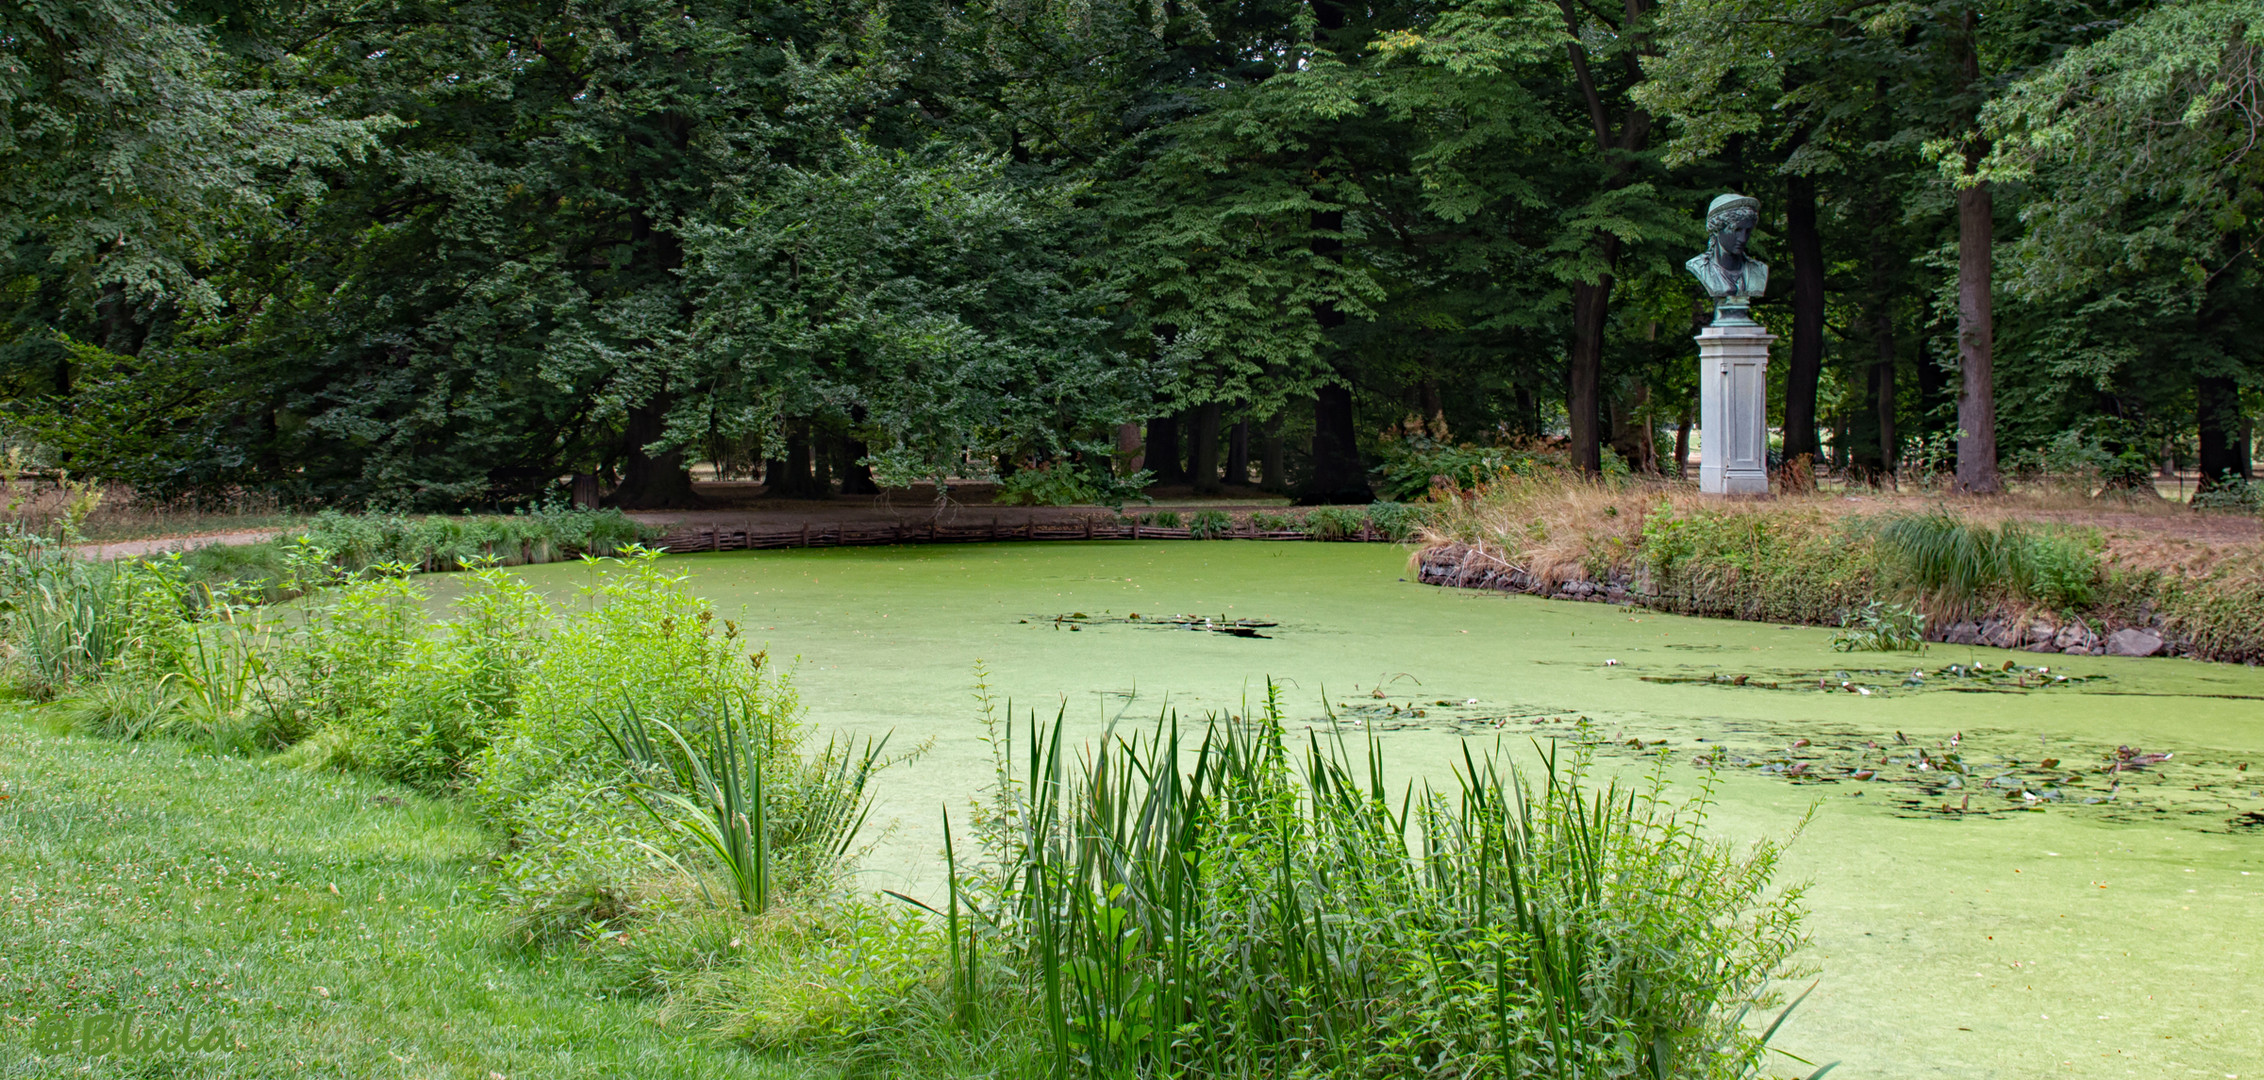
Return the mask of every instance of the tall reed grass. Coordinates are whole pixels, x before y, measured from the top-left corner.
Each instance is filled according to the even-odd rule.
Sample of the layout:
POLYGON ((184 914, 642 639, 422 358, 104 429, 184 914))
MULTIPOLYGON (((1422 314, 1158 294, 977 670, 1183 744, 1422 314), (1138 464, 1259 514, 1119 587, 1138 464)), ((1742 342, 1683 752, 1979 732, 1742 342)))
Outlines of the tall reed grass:
POLYGON ((2008 600, 2073 611, 2091 605, 2100 575, 2097 539, 2064 530, 2042 530, 2009 519, 1993 526, 1964 520, 1943 508, 1924 513, 1895 515, 1879 523, 1877 534, 1880 557, 1895 579, 1946 613, 1963 615, 1992 600, 2008 600))
POLYGON ((1017 1001, 1041 1016, 1054 1077, 1745 1077, 1762 1067, 1765 1037, 1745 1024, 1801 943, 1799 889, 1771 887, 1782 849, 1768 842, 1740 852, 1704 834, 1708 796, 1672 803, 1659 776, 1636 786, 1590 781, 1585 757, 1546 755, 1538 773, 1522 774, 1500 752, 1466 753, 1449 788, 1387 783, 1383 747, 1315 737, 1291 750, 1272 688, 1255 718, 1213 717, 1192 733, 1167 716, 1152 729, 1072 751, 1059 720, 1022 729, 987 707, 998 778, 974 825, 979 852, 947 851, 952 884, 942 909, 956 1022, 974 1030, 1017 1001))
MULTIPOLYGON (((779 893, 775 849, 805 847, 826 863, 845 860, 870 811, 867 787, 881 766, 886 739, 867 741, 861 753, 832 742, 818 760, 801 769, 812 782, 793 788, 805 797, 800 808, 781 807, 778 773, 804 764, 797 758, 783 753, 773 716, 743 695, 722 694, 678 722, 646 717, 638 702, 624 702, 610 719, 599 715, 598 724, 636 774, 624 793, 655 821, 713 855, 723 868, 734 901, 746 914, 766 913, 779 893)), ((653 852, 703 884, 704 879, 663 850, 653 852)))

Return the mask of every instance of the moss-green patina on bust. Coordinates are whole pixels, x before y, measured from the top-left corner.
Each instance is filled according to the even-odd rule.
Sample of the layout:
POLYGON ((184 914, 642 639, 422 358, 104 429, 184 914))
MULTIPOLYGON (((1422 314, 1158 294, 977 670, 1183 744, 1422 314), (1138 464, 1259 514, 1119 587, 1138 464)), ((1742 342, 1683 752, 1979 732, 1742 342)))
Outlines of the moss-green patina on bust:
POLYGON ((1714 198, 1707 211, 1706 220, 1709 236, 1707 251, 1686 261, 1686 267, 1716 301, 1715 325, 1751 323, 1748 309, 1751 298, 1765 293, 1768 271, 1766 264, 1750 256, 1746 249, 1750 234, 1758 221, 1758 200, 1730 192, 1714 198))

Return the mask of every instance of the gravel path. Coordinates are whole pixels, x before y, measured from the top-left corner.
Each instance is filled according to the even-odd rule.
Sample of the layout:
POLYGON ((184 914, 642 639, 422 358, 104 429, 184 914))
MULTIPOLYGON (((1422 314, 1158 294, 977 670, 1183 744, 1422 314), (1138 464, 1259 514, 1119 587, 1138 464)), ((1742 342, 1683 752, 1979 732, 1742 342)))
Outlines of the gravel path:
POLYGON ((82 545, 76 549, 80 554, 99 560, 156 554, 171 551, 186 551, 217 544, 240 545, 260 543, 280 535, 282 530, 255 530, 177 537, 172 537, 82 545))

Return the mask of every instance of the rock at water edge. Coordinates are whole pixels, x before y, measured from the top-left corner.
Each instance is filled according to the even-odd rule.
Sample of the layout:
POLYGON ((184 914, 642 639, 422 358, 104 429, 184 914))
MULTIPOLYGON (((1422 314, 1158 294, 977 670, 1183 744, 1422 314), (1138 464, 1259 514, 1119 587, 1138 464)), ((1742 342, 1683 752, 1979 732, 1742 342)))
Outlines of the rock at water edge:
POLYGON ((2164 644, 2162 637, 2151 630, 2128 628, 2115 631, 2107 636, 2106 655, 2130 657, 2147 657, 2156 655, 2162 651, 2164 644))

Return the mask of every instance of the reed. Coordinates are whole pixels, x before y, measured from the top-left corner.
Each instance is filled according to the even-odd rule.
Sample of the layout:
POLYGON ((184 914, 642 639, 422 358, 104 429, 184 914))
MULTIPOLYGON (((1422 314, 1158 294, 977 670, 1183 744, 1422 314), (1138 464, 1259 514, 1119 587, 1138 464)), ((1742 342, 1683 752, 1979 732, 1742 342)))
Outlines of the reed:
MULTIPOLYGON (((623 792, 658 823, 716 857, 737 906, 751 915, 767 912, 779 895, 778 852, 792 848, 814 852, 819 862, 836 863, 845 859, 870 810, 866 786, 881 767, 886 739, 868 740, 862 750, 832 742, 818 759, 805 765, 785 746, 757 701, 725 692, 675 722, 645 715, 645 708, 631 700, 596 722, 637 776, 623 792), (781 814, 782 788, 801 795, 800 814, 781 814), (780 784, 782 769, 804 768, 802 784, 780 784)), ((652 849, 657 856, 705 883, 668 852, 652 849)))
POLYGON ((1388 785, 1382 745, 1313 737, 1292 751, 1272 686, 1257 717, 1212 716, 1193 734, 1167 714, 1148 732, 1109 735, 1078 753, 1064 746, 1062 722, 1028 722, 1017 745, 1011 714, 993 724, 1000 777, 975 825, 984 853, 973 867, 949 851, 952 884, 944 909, 958 1019, 971 1025, 1001 992, 1020 993, 1044 1020, 1053 1076, 1716 1077, 1749 1075, 1761 1065, 1765 1040, 1742 1023, 1800 944, 1798 889, 1771 889, 1780 849, 1768 842, 1741 853, 1703 835, 1706 796, 1670 805, 1657 775, 1647 784, 1589 783, 1585 757, 1546 755, 1540 772, 1527 777, 1497 752, 1464 755, 1451 788, 1388 785))

